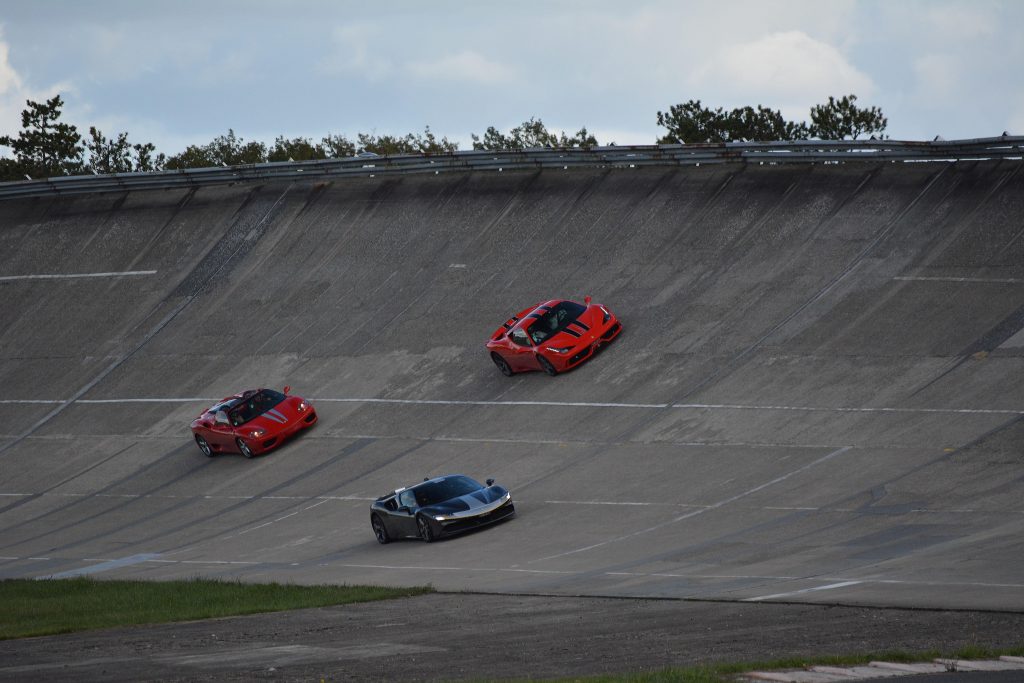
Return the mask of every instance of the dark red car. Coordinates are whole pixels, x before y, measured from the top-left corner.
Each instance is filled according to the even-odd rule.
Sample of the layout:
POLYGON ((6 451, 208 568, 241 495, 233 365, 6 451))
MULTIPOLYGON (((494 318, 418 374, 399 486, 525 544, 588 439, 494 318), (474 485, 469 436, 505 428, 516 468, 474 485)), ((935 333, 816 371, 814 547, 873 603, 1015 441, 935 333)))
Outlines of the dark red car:
POLYGON ((301 397, 288 395, 290 388, 286 386, 283 393, 270 389, 247 390, 221 400, 199 415, 190 425, 197 445, 204 454, 211 457, 218 453, 240 453, 248 458, 270 451, 295 434, 314 425, 319 417, 310 403, 301 397))
POLYGON ((540 303, 517 313, 493 333, 487 344, 492 359, 502 373, 508 377, 517 372, 542 370, 551 375, 576 367, 594 354, 600 347, 616 338, 622 329, 618 320, 604 305, 591 303, 589 295, 582 304, 567 300, 556 299, 540 303))

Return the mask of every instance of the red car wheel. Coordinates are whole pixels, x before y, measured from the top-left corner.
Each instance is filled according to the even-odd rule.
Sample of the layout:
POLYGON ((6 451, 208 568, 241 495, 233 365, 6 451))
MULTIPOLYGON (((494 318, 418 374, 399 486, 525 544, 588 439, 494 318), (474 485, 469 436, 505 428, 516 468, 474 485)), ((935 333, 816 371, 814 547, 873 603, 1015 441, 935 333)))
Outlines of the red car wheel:
POLYGON ((558 374, 558 372, 554 365, 543 356, 539 354, 537 357, 540 365, 544 372, 550 376, 554 376, 558 374))

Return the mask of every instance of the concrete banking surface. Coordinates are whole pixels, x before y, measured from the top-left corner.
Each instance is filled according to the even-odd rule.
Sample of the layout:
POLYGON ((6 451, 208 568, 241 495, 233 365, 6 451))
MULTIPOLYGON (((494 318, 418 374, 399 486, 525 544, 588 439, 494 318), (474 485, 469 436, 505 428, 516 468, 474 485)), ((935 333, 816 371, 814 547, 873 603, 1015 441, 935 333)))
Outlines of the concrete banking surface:
POLYGON ((439 589, 516 594, 677 598, 1020 611, 1024 606, 1024 180, 1018 161, 607 169, 346 179, 324 184, 276 183, 0 202, 0 578, 94 575, 105 578, 224 577, 306 583, 431 584, 439 589), (509 314, 544 298, 588 296, 610 307, 623 321, 623 335, 589 363, 561 376, 499 374, 484 350, 485 339, 509 314), (391 489, 450 471, 495 479, 513 492, 519 514, 510 522, 449 541, 377 544, 369 528, 369 502, 391 489), (265 457, 203 456, 190 438, 188 422, 214 400, 243 388, 287 385, 313 401, 321 418, 316 428, 265 457))

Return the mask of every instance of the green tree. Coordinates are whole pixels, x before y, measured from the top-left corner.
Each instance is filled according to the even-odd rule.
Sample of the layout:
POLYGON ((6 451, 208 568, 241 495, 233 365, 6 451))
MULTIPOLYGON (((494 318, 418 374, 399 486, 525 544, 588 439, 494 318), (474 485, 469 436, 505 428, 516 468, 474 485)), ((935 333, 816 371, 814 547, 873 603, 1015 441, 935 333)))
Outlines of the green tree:
POLYGON ((409 133, 401 137, 388 135, 358 134, 357 153, 367 152, 384 155, 418 154, 431 155, 451 153, 458 150, 458 144, 445 138, 438 140, 428 125, 423 135, 409 133))
POLYGON ((89 154, 88 166, 93 172, 102 174, 130 172, 132 170, 131 145, 128 141, 126 132, 120 133, 116 139, 109 140, 95 127, 90 126, 89 130, 90 138, 86 140, 85 146, 89 154))
POLYGON ((736 108, 730 111, 705 108, 698 99, 671 106, 667 112, 657 112, 657 124, 667 129, 667 133, 658 139, 658 144, 743 142, 756 141, 789 141, 813 138, 837 140, 850 138, 855 139, 861 134, 881 133, 888 123, 879 108, 860 109, 855 105, 856 95, 849 95, 837 101, 831 96, 827 104, 816 105, 810 109, 811 124, 786 120, 779 111, 760 106, 736 108))
POLYGON ((532 118, 511 129, 507 135, 503 134, 494 127, 489 127, 482 138, 475 134, 471 134, 474 150, 502 150, 539 148, 543 147, 552 148, 587 147, 598 146, 598 140, 583 127, 574 136, 569 136, 563 131, 559 134, 549 131, 540 119, 532 118))
POLYGON ((181 154, 170 157, 166 162, 166 168, 173 169, 199 168, 225 165, 230 166, 234 165, 262 163, 267 161, 267 149, 265 144, 255 141, 246 143, 243 139, 235 135, 233 129, 229 129, 228 134, 219 136, 205 146, 190 145, 181 154))
POLYGON ((75 126, 59 122, 63 105, 62 98, 58 95, 42 103, 27 101, 28 107, 22 113, 22 129, 16 138, 6 135, 0 137, 0 146, 10 147, 15 153, 15 164, 6 163, 1 168, 6 174, 13 175, 12 179, 22 179, 26 175, 37 179, 79 173, 83 169, 81 138, 75 126))
POLYGON ((667 134, 658 139, 658 144, 697 143, 718 143, 729 142, 794 140, 806 138, 808 133, 806 124, 787 121, 780 112, 758 105, 756 109, 748 106, 726 111, 721 108, 711 109, 703 107, 699 100, 691 100, 683 104, 673 105, 668 112, 657 112, 657 124, 667 129, 667 134))
POLYGON ((321 145, 329 158, 342 158, 351 157, 356 154, 356 145, 343 135, 337 135, 329 134, 322 139, 321 145))
POLYGON ((830 96, 827 103, 813 106, 810 113, 811 123, 809 128, 811 136, 824 140, 856 139, 861 135, 877 135, 884 140, 888 121, 879 107, 861 108, 856 106, 857 96, 852 94, 837 100, 830 96))
POLYGON ((282 136, 278 136, 266 159, 271 162, 300 161, 327 159, 327 152, 322 144, 314 144, 308 139, 299 137, 288 140, 282 136))
POLYGON ((134 171, 139 172, 147 172, 163 170, 166 164, 167 159, 165 154, 161 153, 154 155, 155 147, 152 143, 145 143, 143 144, 134 144, 133 149, 135 153, 134 171))

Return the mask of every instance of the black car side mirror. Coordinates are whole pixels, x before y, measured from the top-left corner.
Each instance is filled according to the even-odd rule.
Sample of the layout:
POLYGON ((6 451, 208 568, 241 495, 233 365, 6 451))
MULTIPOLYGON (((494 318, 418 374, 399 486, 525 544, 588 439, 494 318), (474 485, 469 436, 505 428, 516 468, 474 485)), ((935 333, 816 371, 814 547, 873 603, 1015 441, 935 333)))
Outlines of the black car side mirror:
POLYGON ((489 487, 493 485, 495 481, 493 478, 488 478, 486 481, 486 485, 489 487))

